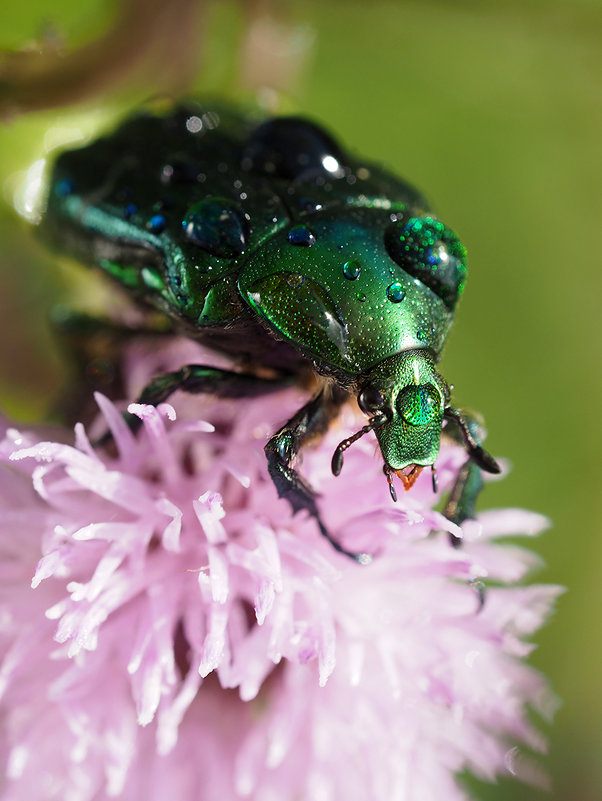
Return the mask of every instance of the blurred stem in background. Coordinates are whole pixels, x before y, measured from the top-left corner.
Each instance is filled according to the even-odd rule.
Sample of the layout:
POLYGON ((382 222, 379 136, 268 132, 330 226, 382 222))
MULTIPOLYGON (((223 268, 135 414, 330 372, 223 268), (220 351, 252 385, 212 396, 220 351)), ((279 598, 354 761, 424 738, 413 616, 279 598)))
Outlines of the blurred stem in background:
MULTIPOLYGON (((123 0, 105 32, 79 47, 73 49, 63 42, 61 34, 47 28, 38 41, 19 50, 0 54, 0 117, 6 120, 27 112, 58 108, 128 90, 148 95, 172 94, 177 96, 190 91, 203 66, 208 13, 211 3, 205 0, 123 0)), ((238 53, 238 89, 261 92, 259 99, 272 109, 277 105, 277 92, 288 94, 294 90, 305 65, 312 38, 309 27, 291 24, 290 3, 279 4, 268 0, 240 0, 243 19, 241 41, 233 51, 238 53)))
POLYGON ((144 85, 148 91, 148 75, 154 75, 153 92, 179 92, 190 86, 199 69, 202 52, 202 25, 206 4, 197 0, 128 0, 118 5, 116 15, 106 32, 80 47, 72 50, 47 34, 39 43, 23 50, 4 54, 0 61, 0 115, 6 118, 29 111, 61 107, 103 95, 125 85, 144 85))

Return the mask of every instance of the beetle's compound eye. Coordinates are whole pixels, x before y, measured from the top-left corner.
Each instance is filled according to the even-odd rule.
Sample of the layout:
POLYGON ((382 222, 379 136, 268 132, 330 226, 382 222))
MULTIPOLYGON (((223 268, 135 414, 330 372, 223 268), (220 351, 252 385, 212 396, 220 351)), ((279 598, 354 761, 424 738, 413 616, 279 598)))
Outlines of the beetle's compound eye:
POLYGON ((234 258, 244 252, 246 245, 248 226, 242 210, 238 206, 227 199, 210 196, 192 205, 181 223, 186 236, 193 243, 201 247, 213 256, 224 258, 234 258))
POLYGON ((396 399, 396 407, 399 414, 409 425, 416 426, 426 425, 431 422, 442 413, 442 401, 440 393, 433 384, 424 384, 419 386, 413 385, 407 386, 401 390, 396 399))
POLYGON ((382 394, 375 386, 367 385, 361 391, 358 396, 358 404, 362 412, 368 415, 373 414, 385 405, 385 400, 382 394))
POLYGON ((418 279, 436 293, 444 302, 448 308, 452 311, 464 287, 466 274, 465 257, 467 252, 455 234, 441 222, 431 217, 412 217, 405 223, 393 223, 385 232, 385 245, 390 256, 403 270, 418 279))
POLYGON ((242 167, 246 169, 269 174, 282 179, 293 180, 318 172, 333 177, 342 177, 344 157, 342 151, 332 137, 325 131, 311 122, 296 117, 282 117, 266 121, 255 130, 249 139, 242 158, 242 167))

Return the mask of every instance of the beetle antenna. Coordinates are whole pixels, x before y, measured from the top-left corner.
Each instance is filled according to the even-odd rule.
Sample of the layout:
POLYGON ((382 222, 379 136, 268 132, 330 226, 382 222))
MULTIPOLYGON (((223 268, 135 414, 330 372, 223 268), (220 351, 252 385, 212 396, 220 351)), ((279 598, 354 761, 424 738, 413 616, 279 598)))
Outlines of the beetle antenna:
POLYGON ((332 457, 331 468, 334 475, 338 476, 342 470, 343 462, 343 455, 346 450, 359 439, 366 434, 383 425, 386 421, 386 416, 381 414, 370 418, 368 424, 362 427, 358 432, 342 441, 337 447, 332 457))
POLYGON ((460 411, 452 407, 446 407, 444 411, 444 417, 455 422, 459 429, 463 439, 465 447, 470 457, 479 467, 487 472, 497 474, 501 472, 501 468, 494 458, 478 443, 471 431, 467 422, 460 411))

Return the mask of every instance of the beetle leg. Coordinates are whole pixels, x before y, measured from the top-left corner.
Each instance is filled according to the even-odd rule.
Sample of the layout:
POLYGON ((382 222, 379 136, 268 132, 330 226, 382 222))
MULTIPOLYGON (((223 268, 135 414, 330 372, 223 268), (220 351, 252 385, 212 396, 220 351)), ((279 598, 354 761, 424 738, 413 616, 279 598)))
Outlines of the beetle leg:
POLYGON ((341 405, 349 395, 338 391, 327 397, 322 390, 299 410, 268 442, 265 447, 269 472, 277 490, 279 497, 284 498, 290 503, 294 514, 303 510, 307 511, 316 521, 321 533, 337 551, 361 562, 366 562, 366 555, 350 553, 333 539, 320 517, 316 500, 316 494, 310 486, 292 466, 299 451, 308 440, 325 433, 331 421, 336 417, 341 405))
POLYGON ((286 384, 292 382, 290 377, 263 378, 247 373, 242 373, 215 367, 194 364, 184 366, 178 370, 160 375, 151 381, 144 389, 138 399, 137 403, 156 405, 164 401, 178 389, 193 394, 207 393, 226 398, 242 398, 255 397, 282 389, 286 384))
MULTIPOLYGON (((155 406, 167 400, 177 389, 193 394, 207 393, 226 398, 256 397, 280 390, 293 380, 288 376, 280 376, 273 378, 261 378, 254 375, 236 372, 215 367, 192 364, 175 371, 159 375, 145 387, 137 400, 141 404, 149 404, 155 406)), ((138 430, 142 424, 142 420, 136 415, 125 413, 123 416, 130 429, 134 432, 138 430)), ((95 444, 103 446, 111 442, 112 435, 108 432, 95 444)))
POLYGON ((444 416, 448 421, 452 422, 459 433, 464 446, 470 457, 481 469, 494 474, 500 473, 501 469, 493 457, 482 447, 481 442, 484 438, 485 434, 483 429, 475 418, 452 407, 447 407, 444 411, 444 416))
MULTIPOLYGON (((450 521, 460 525, 466 520, 475 518, 476 500, 484 485, 481 471, 500 472, 500 468, 492 457, 480 446, 486 435, 483 428, 473 416, 451 408, 445 410, 448 423, 443 433, 455 442, 464 445, 469 453, 469 457, 460 470, 446 503, 443 512, 450 521)), ((450 542, 456 548, 462 544, 460 538, 450 533, 450 542)))
MULTIPOLYGON (((466 520, 475 519, 476 500, 484 485, 481 470, 472 460, 468 459, 460 469, 453 487, 448 497, 443 510, 445 517, 455 524, 460 525, 466 520)), ((450 533, 450 543, 455 547, 460 547, 462 539, 450 533)))

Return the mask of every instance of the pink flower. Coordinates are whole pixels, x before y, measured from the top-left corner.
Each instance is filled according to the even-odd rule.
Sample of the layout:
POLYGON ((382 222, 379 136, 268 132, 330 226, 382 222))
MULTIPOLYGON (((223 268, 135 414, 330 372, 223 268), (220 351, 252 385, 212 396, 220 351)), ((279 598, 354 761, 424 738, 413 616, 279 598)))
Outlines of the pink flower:
MULTIPOLYGON (((559 589, 520 583, 537 561, 527 550, 496 542, 507 535, 536 534, 546 525, 541 516, 518 510, 487 512, 463 526, 464 547, 452 549, 444 532, 456 529, 437 511, 428 473, 395 505, 391 502, 372 440, 367 436, 349 450, 341 477, 330 475, 330 457, 339 440, 362 425, 350 407, 316 449, 305 449, 302 472, 321 493, 320 507, 331 532, 348 548, 377 554, 367 567, 335 552, 310 518, 292 515, 268 478, 263 449, 267 437, 303 403, 301 390, 291 389, 269 398, 233 402, 175 394, 172 406, 130 407, 143 419, 143 431, 134 438, 111 402, 98 395, 101 416, 95 435, 110 426, 117 451, 95 450, 81 425, 71 445, 65 432, 47 442, 36 432, 8 429, 1 447, 0 494, 0 700, 4 729, 0 749, 6 772, 1 801, 100 801, 111 798, 152 801, 226 801, 248 797, 256 801, 350 801, 382 798, 415 801, 466 798, 455 776, 466 769, 487 780, 517 765, 515 743, 542 751, 543 742, 528 720, 526 704, 547 715, 553 705, 545 680, 522 660, 532 649, 525 639, 541 625, 559 589), (474 584, 485 580, 488 586, 482 610, 474 584)), ((178 341, 158 351, 131 349, 127 370, 132 398, 156 370, 220 360, 192 343, 178 341)), ((437 462, 441 491, 447 490, 465 456, 459 448, 446 448, 437 462)))

